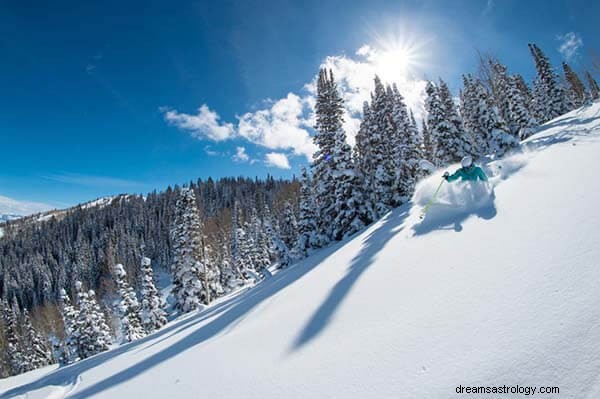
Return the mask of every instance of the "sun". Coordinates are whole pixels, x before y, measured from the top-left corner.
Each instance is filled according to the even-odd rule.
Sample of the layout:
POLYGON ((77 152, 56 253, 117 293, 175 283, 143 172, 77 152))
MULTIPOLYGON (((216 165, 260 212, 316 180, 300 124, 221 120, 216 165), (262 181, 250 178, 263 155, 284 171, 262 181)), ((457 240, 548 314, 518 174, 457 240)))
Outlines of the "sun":
POLYGON ((385 77, 394 81, 406 78, 410 73, 415 72, 411 69, 415 66, 417 55, 412 48, 404 46, 394 46, 380 50, 375 58, 375 67, 383 77, 385 77))
POLYGON ((427 41, 422 36, 418 36, 406 31, 384 36, 374 35, 372 44, 365 46, 363 53, 373 65, 377 74, 385 81, 401 82, 414 79, 419 74, 423 72, 426 68, 430 48, 427 41))

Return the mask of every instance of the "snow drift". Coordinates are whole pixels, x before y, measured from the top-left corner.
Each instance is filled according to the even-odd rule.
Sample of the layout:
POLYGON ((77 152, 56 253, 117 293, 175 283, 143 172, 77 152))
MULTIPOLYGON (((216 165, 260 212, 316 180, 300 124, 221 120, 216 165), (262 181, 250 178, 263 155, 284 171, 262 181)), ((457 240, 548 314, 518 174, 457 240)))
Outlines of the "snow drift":
MULTIPOLYGON (((195 398, 445 398, 458 397, 457 386, 558 387, 561 393, 544 397, 591 399, 600 398, 600 213, 597 209, 600 199, 600 104, 596 103, 547 123, 524 144, 524 151, 484 166, 491 177, 487 197, 465 196, 466 187, 448 184, 435 211, 421 223, 417 217, 424 202, 439 183, 441 171, 421 184, 412 204, 396 210, 355 237, 325 249, 247 291, 223 299, 203 311, 172 322, 154 335, 57 370, 55 366, 0 381, 1 397, 106 398, 195 398)), ((527 397, 522 395, 469 395, 464 397, 527 397)))

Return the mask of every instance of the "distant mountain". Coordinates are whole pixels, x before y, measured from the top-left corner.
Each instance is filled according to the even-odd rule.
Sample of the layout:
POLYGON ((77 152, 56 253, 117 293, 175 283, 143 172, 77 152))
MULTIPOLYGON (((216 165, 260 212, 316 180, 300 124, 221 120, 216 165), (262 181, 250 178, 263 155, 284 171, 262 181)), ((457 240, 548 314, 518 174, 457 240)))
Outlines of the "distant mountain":
POLYGON ((5 213, 7 214, 0 214, 0 223, 3 222, 14 220, 18 219, 22 217, 22 215, 15 214, 9 213, 5 213))
POLYGON ((0 222, 17 219, 29 215, 46 211, 53 208, 51 206, 43 203, 27 201, 22 201, 0 195, 0 222))

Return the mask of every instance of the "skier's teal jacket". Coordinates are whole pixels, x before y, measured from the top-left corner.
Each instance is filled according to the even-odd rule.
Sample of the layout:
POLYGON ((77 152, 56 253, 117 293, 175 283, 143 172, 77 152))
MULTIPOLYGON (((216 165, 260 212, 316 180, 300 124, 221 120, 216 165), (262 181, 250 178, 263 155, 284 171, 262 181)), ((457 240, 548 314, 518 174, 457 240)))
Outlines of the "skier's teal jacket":
POLYGON ((488 180, 486 175, 482 169, 478 166, 473 165, 467 168, 461 168, 457 170, 453 175, 448 176, 447 181, 450 182, 454 181, 460 178, 464 181, 478 181, 476 180, 486 181, 488 180))

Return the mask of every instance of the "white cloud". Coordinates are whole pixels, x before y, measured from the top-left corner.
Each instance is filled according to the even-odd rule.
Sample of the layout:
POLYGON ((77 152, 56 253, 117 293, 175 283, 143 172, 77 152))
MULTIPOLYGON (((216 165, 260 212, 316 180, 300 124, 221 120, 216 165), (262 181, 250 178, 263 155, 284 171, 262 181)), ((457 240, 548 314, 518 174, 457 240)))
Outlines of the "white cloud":
POLYGON ((296 154, 306 156, 309 160, 316 149, 308 130, 311 124, 308 114, 312 112, 311 102, 306 98, 302 98, 293 93, 289 93, 286 97, 272 103, 270 108, 247 113, 239 117, 238 134, 249 141, 269 149, 291 149, 296 154))
POLYGON ((283 169, 290 169, 289 161, 286 155, 282 153, 272 152, 266 154, 265 158, 265 162, 267 166, 275 167, 283 169))
POLYGON ((13 214, 21 216, 24 216, 49 210, 55 208, 48 204, 36 202, 26 201, 21 201, 10 198, 4 196, 0 196, 0 214, 13 214))
MULTIPOLYGON (((291 92, 281 99, 267 101, 268 106, 260 110, 246 113, 238 117, 237 125, 220 122, 218 114, 203 104, 197 115, 190 115, 171 110, 164 111, 166 120, 184 130, 188 130, 195 138, 219 141, 235 138, 242 138, 254 144, 273 150, 291 150, 294 155, 304 155, 309 161, 316 149, 311 137, 312 128, 315 122, 314 109, 316 94, 316 75, 311 81, 305 84, 302 91, 298 93, 291 92)), ((412 71, 415 66, 420 66, 421 44, 409 43, 394 49, 397 52, 379 50, 367 45, 361 46, 353 57, 341 55, 327 57, 320 66, 332 70, 345 104, 344 126, 350 145, 354 144, 362 115, 363 102, 370 99, 370 94, 374 87, 373 78, 377 74, 384 83, 395 83, 405 99, 406 104, 413 110, 418 120, 423 114, 426 81, 412 77, 412 71)))
POLYGON ((220 116, 217 113, 209 109, 209 107, 204 103, 199 109, 196 115, 180 113, 175 110, 167 110, 165 113, 165 120, 183 130, 189 131, 192 136, 201 139, 207 139, 215 141, 221 141, 226 140, 234 136, 235 132, 234 126, 230 123, 219 123, 220 116))
POLYGON ((583 41, 581 37, 577 33, 573 32, 569 32, 565 34, 557 36, 557 40, 562 41, 558 49, 560 53, 564 56, 567 61, 571 59, 578 54, 579 49, 583 46, 583 41))
POLYGON ((239 147, 236 147, 236 153, 233 157, 233 160, 239 162, 248 162, 250 158, 246 151, 245 147, 241 146, 237 146, 239 147))

